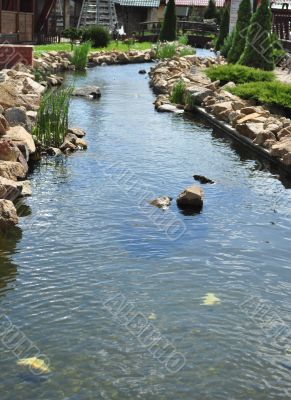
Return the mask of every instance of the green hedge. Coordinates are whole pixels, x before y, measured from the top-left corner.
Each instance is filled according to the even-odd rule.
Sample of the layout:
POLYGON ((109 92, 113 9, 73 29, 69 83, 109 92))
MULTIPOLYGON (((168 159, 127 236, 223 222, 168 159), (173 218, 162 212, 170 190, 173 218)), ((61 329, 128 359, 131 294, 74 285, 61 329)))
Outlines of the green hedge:
POLYGON ((206 75, 213 81, 220 80, 221 84, 223 85, 229 82, 233 82, 239 84, 250 82, 267 81, 274 81, 275 77, 274 73, 269 71, 265 71, 258 69, 253 68, 235 64, 224 65, 211 67, 206 70, 206 75))
POLYGON ((291 85, 286 84, 276 81, 272 82, 255 82, 242 84, 232 88, 227 89, 232 93, 244 99, 254 99, 262 103, 273 104, 282 107, 287 108, 291 108, 291 85))

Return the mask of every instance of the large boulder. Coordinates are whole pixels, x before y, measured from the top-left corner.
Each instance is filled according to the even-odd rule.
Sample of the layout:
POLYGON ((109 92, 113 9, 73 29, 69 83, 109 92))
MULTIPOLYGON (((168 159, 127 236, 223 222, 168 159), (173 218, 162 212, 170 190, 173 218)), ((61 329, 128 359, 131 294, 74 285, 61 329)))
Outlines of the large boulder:
POLYGON ((14 162, 18 161, 18 159, 21 153, 17 146, 14 145, 12 141, 3 139, 1 139, 0 142, 0 160, 7 161, 14 161, 14 162))
POLYGON ((264 131, 263 125, 265 124, 261 123, 247 123, 245 124, 238 124, 236 125, 236 129, 240 134, 253 140, 254 139, 256 138, 258 134, 264 131))
POLYGON ((252 113, 244 116, 238 120, 237 119, 237 124, 244 124, 248 122, 251 123, 265 123, 266 119, 267 118, 258 113, 252 113))
POLYGON ((287 140, 280 141, 273 145, 270 151, 270 155, 278 157, 282 157, 287 154, 290 153, 291 153, 291 139, 285 139, 287 140))
POLYGON ((22 90, 24 94, 33 93, 31 94, 36 94, 40 96, 46 89, 44 86, 34 80, 29 77, 28 77, 24 79, 23 84, 23 90, 22 90))
POLYGON ((11 139, 12 141, 17 143, 18 142, 25 143, 28 149, 30 154, 35 153, 36 149, 34 141, 32 135, 25 130, 26 129, 21 126, 14 126, 16 127, 11 127, 4 137, 5 138, 11 139))
POLYGON ((5 199, 9 200, 14 201, 19 197, 20 197, 22 191, 22 187, 19 187, 17 182, 14 181, 3 177, 0 177, 0 199, 5 199))
POLYGON ((9 228, 13 227, 18 224, 19 221, 18 218, 16 209, 12 201, 3 199, 1 200, 0 201, 0 230, 3 231, 9 228))
POLYGON ((192 185, 184 190, 182 193, 180 193, 176 201, 179 208, 183 209, 188 210, 200 211, 203 207, 204 193, 202 188, 198 186, 194 185, 192 185))
POLYGON ((16 106, 22 106, 26 107, 28 106, 28 102, 21 96, 19 94, 18 88, 15 83, 10 80, 0 84, 0 105, 5 109, 16 106))
POLYGON ((212 109, 215 116, 219 116, 220 114, 224 112, 228 112, 229 114, 233 111, 232 106, 232 102, 230 101, 226 101, 228 102, 223 102, 213 105, 212 109))
POLYGON ((9 179, 16 181, 19 179, 23 179, 25 178, 27 173, 25 169, 21 163, 20 162, 4 161, 0 161, 0 176, 9 179))
POLYGON ((186 90, 186 94, 187 98, 189 96, 191 100, 191 103, 195 105, 199 105, 199 107, 208 96, 213 96, 214 94, 213 90, 203 87, 196 85, 190 85, 186 90))
POLYGON ((274 142, 276 141, 276 137, 275 136, 272 132, 268 131, 262 131, 264 132, 260 132, 253 141, 253 143, 258 145, 262 145, 268 140, 273 140, 274 142))
POLYGON ((83 97, 96 99, 101 97, 101 92, 99 87, 97 86, 83 86, 85 87, 76 88, 73 92, 73 96, 83 97))
POLYGON ((13 127, 19 125, 23 126, 26 130, 31 130, 31 123, 27 116, 26 111, 24 108, 20 107, 12 107, 7 109, 6 110, 4 114, 4 115, 10 126, 13 127))

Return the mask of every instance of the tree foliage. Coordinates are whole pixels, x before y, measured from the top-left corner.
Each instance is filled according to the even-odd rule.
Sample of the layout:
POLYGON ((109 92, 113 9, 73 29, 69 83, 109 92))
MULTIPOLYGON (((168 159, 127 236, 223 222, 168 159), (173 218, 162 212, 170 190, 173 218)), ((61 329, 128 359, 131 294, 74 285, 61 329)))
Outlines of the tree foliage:
POLYGON ((163 41, 175 41, 176 39, 176 13, 175 0, 169 0, 169 1, 166 7, 165 15, 162 27, 160 34, 160 40, 163 41))
POLYGON ((216 19, 218 16, 218 11, 217 9, 215 0, 209 0, 209 2, 204 14, 204 19, 216 19))
POLYGON ((247 33, 246 44, 244 51, 239 60, 240 64, 266 70, 274 70, 273 47, 271 36, 272 18, 269 2, 268 0, 262 0, 256 11, 251 18, 250 26, 247 33))
POLYGON ((230 8, 228 7, 227 6, 224 10, 221 21, 219 34, 217 40, 215 44, 215 49, 216 51, 220 50, 220 49, 223 44, 225 40, 228 35, 229 30, 230 12, 230 8))
POLYGON ((251 18, 252 14, 251 4, 250 0, 243 0, 240 4, 238 12, 238 16, 235 30, 235 34, 232 46, 228 54, 228 63, 236 63, 241 56, 245 48, 247 33, 251 18))

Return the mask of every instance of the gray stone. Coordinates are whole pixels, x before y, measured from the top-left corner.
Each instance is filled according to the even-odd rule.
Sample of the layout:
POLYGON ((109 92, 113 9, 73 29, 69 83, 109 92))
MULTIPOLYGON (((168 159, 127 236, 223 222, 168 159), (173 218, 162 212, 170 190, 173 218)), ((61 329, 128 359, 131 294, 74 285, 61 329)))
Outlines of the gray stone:
POLYGON ((164 210, 168 208, 171 204, 172 198, 167 196, 160 196, 162 197, 157 197, 157 198, 151 201, 150 200, 150 204, 159 208, 162 208, 164 210))
POLYGON ((201 105, 204 100, 206 97, 215 95, 213 94, 215 93, 211 90, 197 85, 192 85, 186 89, 186 97, 188 96, 191 98, 192 104, 197 105, 201 105))
POLYGON ((83 97, 96 99, 101 97, 101 92, 99 87, 95 86, 83 86, 85 87, 77 88, 73 91, 73 96, 83 97))
POLYGON ((192 185, 184 190, 178 197, 177 200, 177 204, 179 208, 187 210, 199 211, 203 208, 204 194, 203 190, 200 186, 192 185))

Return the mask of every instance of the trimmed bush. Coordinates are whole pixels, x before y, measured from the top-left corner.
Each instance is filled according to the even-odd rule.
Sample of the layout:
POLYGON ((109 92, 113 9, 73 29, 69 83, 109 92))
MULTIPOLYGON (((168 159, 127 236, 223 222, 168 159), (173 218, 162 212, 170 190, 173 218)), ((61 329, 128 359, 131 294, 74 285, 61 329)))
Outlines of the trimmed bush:
POLYGON ((229 63, 236 63, 240 58, 245 48, 246 42, 247 33, 251 18, 252 12, 251 4, 250 0, 242 0, 239 7, 235 33, 232 46, 228 54, 227 58, 229 63))
POLYGON ((226 7, 223 13, 221 22, 219 34, 215 44, 215 50, 218 51, 220 50, 225 40, 228 35, 229 31, 230 9, 229 7, 228 7, 226 7))
POLYGON ((176 39, 176 11, 175 0, 169 0, 168 5, 167 3, 164 19, 162 26, 162 28, 160 34, 160 40, 163 41, 175 41, 176 39))
POLYGON ((209 2, 204 14, 204 19, 214 19, 218 18, 218 11, 216 7, 216 3, 215 0, 209 0, 209 2))
POLYGON ((273 70, 274 68, 273 50, 271 38, 272 16, 268 0, 262 0, 251 20, 250 26, 247 33, 246 44, 244 51, 239 61, 240 64, 252 67, 259 68, 269 71, 273 70))
POLYGON ((62 36, 68 39, 70 39, 71 47, 72 51, 73 49, 73 47, 77 40, 80 40, 82 37, 82 30, 72 27, 70 28, 68 28, 63 31, 62 36))
POLYGON ((229 82, 233 82, 239 84, 250 82, 256 82, 260 81, 265 82, 270 82, 275 80, 275 76, 273 72, 257 69, 236 64, 234 65, 231 64, 227 65, 223 65, 215 66, 211 67, 206 70, 206 75, 213 81, 220 80, 221 84, 223 85, 229 82))
POLYGON ((282 83, 277 81, 272 82, 256 82, 239 85, 233 88, 227 89, 232 93, 244 99, 254 99, 262 103, 271 104, 286 108, 291 108, 291 85, 282 83))
POLYGON ((85 70, 88 60, 88 54, 91 48, 91 42, 86 42, 74 48, 74 50, 72 60, 71 60, 76 69, 76 70, 81 71, 85 70))
POLYGON ((172 103, 179 104, 185 104, 185 92, 186 86, 185 82, 181 80, 181 81, 178 82, 174 84, 171 95, 170 99, 172 103))
POLYGON ((82 38, 82 42, 86 42, 91 41, 93 47, 97 48, 102 47, 107 47, 110 41, 110 36, 109 32, 105 27, 99 26, 92 26, 88 27, 83 30, 82 38))
POLYGON ((231 33, 226 37, 223 44, 220 49, 221 55, 226 58, 227 58, 229 52, 232 46, 234 38, 235 33, 235 29, 233 29, 231 33))

